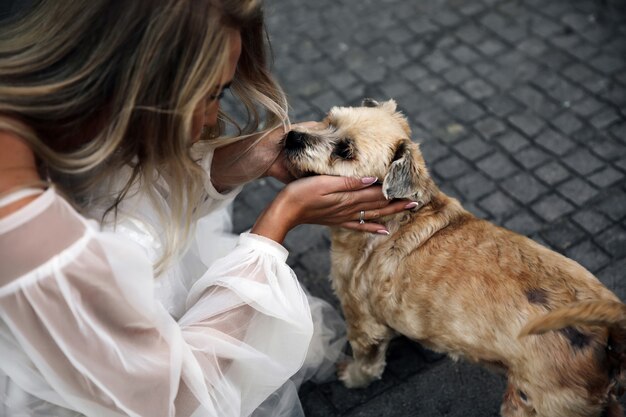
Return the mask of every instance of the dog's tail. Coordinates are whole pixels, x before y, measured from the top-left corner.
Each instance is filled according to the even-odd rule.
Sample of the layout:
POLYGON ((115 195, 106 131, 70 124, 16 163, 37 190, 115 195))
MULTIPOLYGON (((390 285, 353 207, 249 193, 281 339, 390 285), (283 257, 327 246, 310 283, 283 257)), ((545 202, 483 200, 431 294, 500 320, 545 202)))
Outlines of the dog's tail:
POLYGON ((596 325, 617 328, 626 329, 626 305, 620 302, 604 300, 597 300, 595 301, 585 301, 577 302, 561 308, 556 309, 542 316, 535 318, 528 322, 520 332, 518 337, 522 337, 533 334, 542 334, 552 330, 558 330, 569 326, 584 325, 596 325))
POLYGON ((607 390, 607 399, 603 416, 624 416, 618 398, 623 395, 626 384, 626 305, 617 301, 597 300, 595 301, 584 301, 576 302, 554 310, 529 321, 521 330, 518 337, 542 334, 551 331, 563 329, 570 326, 585 325, 595 325, 609 328, 609 337, 606 348, 606 355, 608 363, 609 383, 607 390))

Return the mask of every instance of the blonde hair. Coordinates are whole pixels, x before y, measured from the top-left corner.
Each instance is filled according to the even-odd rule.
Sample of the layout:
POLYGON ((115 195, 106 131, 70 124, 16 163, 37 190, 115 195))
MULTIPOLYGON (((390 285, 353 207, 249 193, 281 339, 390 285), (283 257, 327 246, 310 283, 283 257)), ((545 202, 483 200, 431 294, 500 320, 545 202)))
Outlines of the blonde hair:
MULTIPOLYGON (((33 150, 46 174, 59 183, 77 206, 85 205, 98 184, 125 166, 131 167, 132 173, 122 189, 115 192, 109 210, 115 213, 131 188, 145 191, 153 201, 166 228, 161 259, 155 266, 158 273, 173 256, 180 253, 188 239, 199 207, 206 195, 204 191, 205 173, 190 153, 193 112, 218 84, 229 57, 228 28, 239 28, 242 38, 242 53, 232 85, 233 94, 241 100, 247 111, 247 120, 237 131, 240 136, 250 135, 261 127, 268 129, 286 120, 286 101, 283 93, 268 73, 266 43, 261 6, 256 0, 41 0, 27 13, 0 28, 0 130, 7 130, 23 138, 33 150), (169 189, 170 215, 157 205, 154 184, 159 175, 166 181, 169 189)), ((223 135, 225 123, 233 120, 220 113, 220 123, 209 132, 212 137, 223 135)))

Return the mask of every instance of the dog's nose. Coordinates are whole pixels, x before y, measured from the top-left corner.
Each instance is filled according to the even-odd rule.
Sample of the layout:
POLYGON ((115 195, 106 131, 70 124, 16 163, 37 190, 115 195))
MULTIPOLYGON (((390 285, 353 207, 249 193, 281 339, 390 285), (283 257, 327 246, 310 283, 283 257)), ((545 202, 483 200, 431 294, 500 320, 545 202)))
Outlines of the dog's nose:
POLYGON ((288 132, 285 142, 285 148, 292 151, 300 149, 305 146, 305 142, 306 134, 301 132, 293 131, 288 132))

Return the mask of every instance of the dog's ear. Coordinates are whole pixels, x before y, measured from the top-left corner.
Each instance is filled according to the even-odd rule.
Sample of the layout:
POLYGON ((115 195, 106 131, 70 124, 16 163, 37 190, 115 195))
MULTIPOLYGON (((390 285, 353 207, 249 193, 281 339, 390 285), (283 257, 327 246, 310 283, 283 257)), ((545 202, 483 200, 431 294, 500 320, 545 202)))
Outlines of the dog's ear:
POLYGON ((383 192, 386 198, 390 200, 396 198, 406 198, 415 201, 420 200, 425 204, 430 200, 435 190, 434 184, 428 173, 418 145, 413 143, 408 140, 401 140, 397 145, 391 164, 385 177, 382 186, 383 192))
POLYGON ((392 99, 381 103, 371 98, 366 98, 362 100, 361 106, 366 107, 378 107, 385 110, 391 114, 395 113, 397 107, 397 103, 392 99))
POLYGON ((397 104, 395 100, 391 99, 389 100, 384 102, 379 105, 379 107, 387 111, 388 113, 393 114, 396 112, 397 108, 397 104))
POLYGON ((371 98, 364 98, 362 101, 361 106, 364 107, 377 107, 380 105, 379 102, 371 98))

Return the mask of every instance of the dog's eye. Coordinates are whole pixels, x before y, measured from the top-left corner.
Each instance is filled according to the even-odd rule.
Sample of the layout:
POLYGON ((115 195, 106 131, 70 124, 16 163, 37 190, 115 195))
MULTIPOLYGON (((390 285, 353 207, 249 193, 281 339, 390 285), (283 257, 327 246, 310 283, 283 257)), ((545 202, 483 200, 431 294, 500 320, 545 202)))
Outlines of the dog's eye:
POLYGON ((529 402, 528 401, 528 398, 525 392, 518 390, 518 394, 521 400, 525 403, 529 402))
POLYGON ((354 159, 354 150, 353 141, 350 139, 345 139, 336 143, 335 147, 332 153, 335 157, 346 160, 354 159))

